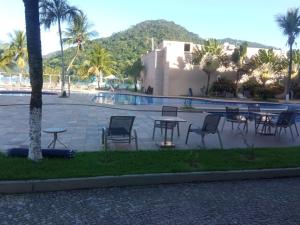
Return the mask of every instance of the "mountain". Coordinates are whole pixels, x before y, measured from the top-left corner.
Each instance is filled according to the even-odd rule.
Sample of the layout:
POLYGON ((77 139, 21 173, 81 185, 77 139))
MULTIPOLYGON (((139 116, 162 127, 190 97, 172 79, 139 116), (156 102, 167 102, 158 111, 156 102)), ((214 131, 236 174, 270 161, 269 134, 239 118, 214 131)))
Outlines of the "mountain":
MULTIPOLYGON (((116 74, 125 74, 126 69, 136 60, 142 55, 151 50, 151 38, 153 38, 155 46, 164 40, 172 40, 197 43, 199 44, 203 42, 203 39, 196 34, 188 31, 187 29, 170 21, 162 20, 148 20, 135 25, 126 30, 112 34, 110 37, 97 39, 85 44, 85 52, 88 52, 94 42, 98 42, 110 52, 115 62, 116 62, 115 67, 116 74)), ((52 67, 59 66, 59 52, 55 52, 44 56, 44 64, 52 67)), ((75 53, 74 48, 70 48, 65 51, 66 63, 70 62, 72 57, 75 53)), ((244 41, 226 38, 228 39, 221 39, 220 42, 228 42, 232 44, 240 43, 244 41)), ((269 46, 265 46, 261 44, 250 42, 248 41, 249 47, 256 47, 269 48, 269 46)), ((85 56, 81 54, 76 63, 82 62, 85 56)))
MULTIPOLYGON (((237 45, 242 43, 245 42, 245 40, 241 40, 229 38, 225 38, 223 39, 219 39, 217 40, 221 43, 225 43, 226 42, 230 44, 237 45)), ((273 48, 274 49, 279 49, 275 47, 262 44, 261 43, 253 42, 246 41, 248 43, 248 47, 259 48, 264 48, 269 49, 273 48)))

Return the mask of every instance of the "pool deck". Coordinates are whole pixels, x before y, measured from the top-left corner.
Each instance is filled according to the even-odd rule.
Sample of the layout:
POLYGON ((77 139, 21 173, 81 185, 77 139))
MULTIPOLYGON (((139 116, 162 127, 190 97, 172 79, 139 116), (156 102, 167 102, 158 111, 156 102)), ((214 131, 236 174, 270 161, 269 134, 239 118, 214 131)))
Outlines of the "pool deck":
MULTIPOLYGON (((59 134, 59 139, 68 146, 73 149, 80 151, 95 151, 103 149, 100 143, 100 132, 99 128, 108 125, 110 116, 115 115, 126 115, 137 116, 133 127, 137 130, 140 150, 156 150, 160 149, 158 144, 164 137, 157 128, 155 140, 152 140, 153 124, 152 116, 160 116, 161 106, 112 106, 95 104, 91 101, 95 94, 73 94, 68 98, 60 98, 56 96, 43 95, 43 115, 42 128, 57 127, 67 128, 67 132, 59 134)), ((30 96, 0 96, 0 150, 4 152, 7 148, 28 146, 29 142, 28 134, 29 128, 28 121, 30 96)), ((249 128, 249 132, 243 135, 237 130, 231 131, 231 123, 226 123, 221 135, 225 149, 234 148, 245 148, 247 145, 257 147, 300 146, 300 139, 295 133, 295 141, 292 141, 289 130, 285 135, 284 131, 280 137, 255 135, 254 128, 254 124, 250 121, 249 128)), ((174 140, 177 149, 199 149, 202 141, 198 135, 191 134, 188 146, 184 143, 188 126, 191 123, 201 126, 206 113, 204 112, 179 112, 178 116, 189 122, 180 124, 180 137, 177 137, 177 132, 175 128, 174 133, 174 140)), ((207 149, 219 148, 218 140, 216 135, 208 135, 205 139, 207 149)), ((110 144, 108 148, 113 149, 134 150, 134 144, 110 144)), ((54 136, 46 133, 42 133, 42 147, 46 148, 54 136)), ((220 124, 220 129, 223 122, 222 120, 220 124)), ((63 147, 58 144, 57 148, 63 147)))

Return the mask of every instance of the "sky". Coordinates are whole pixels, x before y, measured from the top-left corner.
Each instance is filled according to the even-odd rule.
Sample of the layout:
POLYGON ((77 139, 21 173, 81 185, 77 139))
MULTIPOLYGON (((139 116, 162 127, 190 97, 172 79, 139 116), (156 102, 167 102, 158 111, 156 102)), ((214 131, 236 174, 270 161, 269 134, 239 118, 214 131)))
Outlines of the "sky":
MULTIPOLYGON (((94 25, 93 29, 99 33, 99 37, 106 37, 112 34, 126 29, 140 22, 147 20, 165 19, 180 25, 203 38, 230 38, 257 42, 268 45, 284 49, 286 45, 287 38, 283 35, 275 20, 275 16, 279 14, 285 14, 289 8, 300 7, 300 0, 175 0, 80 0, 68 0, 69 4, 77 7, 86 13, 90 22, 94 25)), ((0 0, 0 17, 1 21, 0 32, 0 43, 5 43, 9 41, 8 34, 16 30, 25 30, 24 11, 23 0, 0 0)), ((57 24, 49 30, 45 30, 42 26, 41 30, 43 55, 59 49, 59 40, 57 32, 57 24)))

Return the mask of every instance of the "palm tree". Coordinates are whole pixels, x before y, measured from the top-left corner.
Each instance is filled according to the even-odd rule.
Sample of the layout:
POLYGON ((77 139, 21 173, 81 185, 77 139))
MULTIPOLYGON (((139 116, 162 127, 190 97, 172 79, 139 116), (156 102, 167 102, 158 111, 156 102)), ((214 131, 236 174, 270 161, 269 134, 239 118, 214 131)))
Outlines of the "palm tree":
POLYGON ((134 63, 127 68, 127 73, 128 75, 133 77, 134 81, 134 87, 136 93, 137 91, 137 79, 140 75, 141 71, 143 71, 144 67, 144 65, 142 63, 141 59, 137 59, 134 63))
POLYGON ((92 49, 92 50, 88 55, 88 60, 86 64, 85 65, 86 68, 88 68, 88 74, 97 75, 98 89, 100 89, 100 82, 102 82, 103 74, 107 75, 112 73, 114 72, 113 68, 114 62, 111 57, 111 56, 108 51, 104 48, 102 48, 100 44, 95 44, 92 49))
POLYGON ((293 49, 293 45, 295 42, 295 40, 300 33, 300 19, 299 8, 292 8, 294 9, 289 9, 286 14, 287 15, 278 15, 276 16, 276 20, 279 26, 282 30, 284 35, 288 36, 288 40, 287 43, 289 46, 289 52, 288 56, 289 60, 288 69, 288 76, 286 80, 285 90, 284 92, 285 96, 289 96, 288 95, 290 88, 292 69, 293 49))
POLYGON ((236 78, 235 89, 235 93, 237 96, 238 88, 238 83, 242 76, 244 72, 244 70, 243 68, 246 62, 247 54, 248 43, 247 42, 243 42, 239 47, 235 48, 230 58, 233 64, 232 68, 236 70, 236 78))
POLYGON ((204 40, 204 45, 199 48, 198 46, 194 49, 193 54, 193 61, 192 59, 193 64, 200 64, 200 65, 202 69, 207 75, 207 82, 205 94, 207 96, 208 94, 210 82, 211 74, 213 74, 219 68, 221 64, 221 60, 223 53, 222 47, 216 39, 209 39, 205 41, 204 40))
POLYGON ((14 31, 14 33, 12 34, 10 34, 10 40, 9 47, 5 53, 6 57, 11 60, 11 63, 14 63, 17 67, 20 74, 24 73, 27 63, 28 60, 27 43, 25 32, 21 31, 14 31))
POLYGON ((42 159, 41 146, 41 134, 42 112, 42 97, 43 75, 43 68, 41 48, 40 28, 39 13, 39 0, 23 0, 25 8, 26 31, 27 41, 28 57, 29 65, 30 81, 32 89, 31 97, 30 102, 30 115, 29 120, 30 130, 29 134, 30 138, 29 151, 28 158, 32 160, 37 161, 42 159))
POLYGON ((92 25, 88 22, 87 16, 81 12, 79 17, 74 19, 70 24, 69 26, 64 33, 63 33, 65 37, 64 37, 63 41, 69 45, 76 45, 76 50, 75 54, 70 63, 66 71, 68 73, 72 66, 79 53, 79 52, 84 50, 84 44, 92 38, 97 36, 99 34, 95 31, 89 31, 92 25))
POLYGON ((58 31, 60 40, 61 56, 61 95, 65 97, 64 85, 65 87, 65 79, 64 60, 63 43, 61 26, 62 22, 66 21, 70 22, 79 17, 80 10, 75 7, 68 4, 67 0, 41 0, 40 3, 40 12, 41 24, 43 24, 44 25, 46 29, 50 29, 51 25, 55 24, 56 22, 58 25, 58 31))

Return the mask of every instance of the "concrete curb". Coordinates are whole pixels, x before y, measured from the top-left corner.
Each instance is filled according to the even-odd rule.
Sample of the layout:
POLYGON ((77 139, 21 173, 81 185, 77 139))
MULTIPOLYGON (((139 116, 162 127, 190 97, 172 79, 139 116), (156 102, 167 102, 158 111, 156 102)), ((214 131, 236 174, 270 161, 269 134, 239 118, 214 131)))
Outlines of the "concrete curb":
POLYGON ((197 182, 222 181, 234 181, 238 180, 261 179, 279 178, 296 177, 300 177, 300 167, 296 168, 269 169, 255 170, 227 171, 198 172, 180 173, 143 174, 139 175, 106 176, 78 178, 55 179, 41 180, 0 181, 0 193, 2 194, 29 193, 38 192, 57 191, 95 188, 114 187, 133 186, 146 185, 169 184, 197 182))

